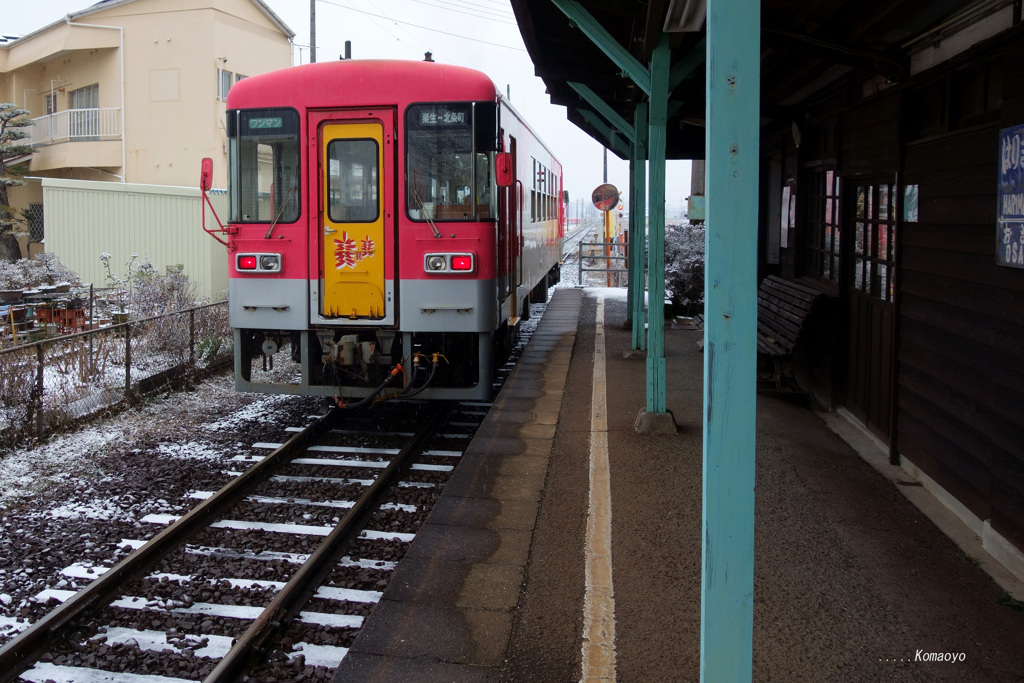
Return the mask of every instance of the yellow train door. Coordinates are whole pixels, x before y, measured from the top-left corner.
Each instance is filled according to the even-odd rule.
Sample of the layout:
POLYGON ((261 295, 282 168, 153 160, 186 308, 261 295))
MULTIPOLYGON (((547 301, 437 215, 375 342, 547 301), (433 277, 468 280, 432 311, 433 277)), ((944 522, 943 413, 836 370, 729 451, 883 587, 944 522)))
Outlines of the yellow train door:
POLYGON ((385 181, 385 132, 382 122, 326 122, 320 129, 321 227, 319 315, 324 319, 381 320, 387 315, 386 250, 391 246, 386 230, 387 203, 384 195, 391 190, 385 181))

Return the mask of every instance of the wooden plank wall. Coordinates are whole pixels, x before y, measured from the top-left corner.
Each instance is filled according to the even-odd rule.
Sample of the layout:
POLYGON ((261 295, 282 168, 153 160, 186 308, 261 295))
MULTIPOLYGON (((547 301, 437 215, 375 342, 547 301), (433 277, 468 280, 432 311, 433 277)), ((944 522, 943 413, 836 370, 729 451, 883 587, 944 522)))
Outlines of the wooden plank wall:
POLYGON ((1024 550, 1024 324, 1024 271, 996 266, 996 192, 999 124, 964 130, 907 145, 904 182, 920 186, 919 222, 902 224, 899 294, 901 305, 899 357, 899 451, 1005 537, 1024 550))
POLYGON ((840 118, 839 141, 840 176, 887 174, 894 174, 899 169, 899 116, 901 100, 898 92, 892 91, 872 100, 868 104, 844 113, 840 118))

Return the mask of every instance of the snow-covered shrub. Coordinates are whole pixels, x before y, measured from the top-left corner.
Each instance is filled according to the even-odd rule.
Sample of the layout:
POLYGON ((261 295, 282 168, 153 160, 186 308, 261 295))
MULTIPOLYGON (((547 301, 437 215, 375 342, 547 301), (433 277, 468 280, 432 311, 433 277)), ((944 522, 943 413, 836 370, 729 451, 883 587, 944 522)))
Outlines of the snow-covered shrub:
POLYGON ((183 271, 183 265, 168 266, 162 276, 148 259, 137 254, 132 254, 131 258, 125 265, 125 275, 121 277, 115 275, 110 266, 111 254, 103 252, 100 258, 106 270, 106 282, 112 293, 107 299, 112 299, 121 313, 130 309, 137 317, 146 317, 183 310, 199 303, 198 287, 183 271))
POLYGON ((685 223, 681 225, 673 224, 666 225, 665 240, 665 282, 667 291, 671 293, 671 300, 674 305, 685 310, 688 315, 700 312, 704 305, 705 225, 685 223))
POLYGON ((196 305, 199 299, 198 286, 184 273, 181 265, 167 267, 165 274, 159 274, 149 261, 143 261, 135 271, 131 288, 130 299, 131 308, 141 315, 153 315, 182 310, 196 305))
POLYGON ((78 274, 71 270, 60 261, 57 255, 44 252, 37 255, 30 259, 20 259, 14 262, 0 261, 0 289, 7 290, 12 290, 33 288, 42 285, 54 285, 60 283, 68 283, 76 287, 81 286, 81 279, 78 274))

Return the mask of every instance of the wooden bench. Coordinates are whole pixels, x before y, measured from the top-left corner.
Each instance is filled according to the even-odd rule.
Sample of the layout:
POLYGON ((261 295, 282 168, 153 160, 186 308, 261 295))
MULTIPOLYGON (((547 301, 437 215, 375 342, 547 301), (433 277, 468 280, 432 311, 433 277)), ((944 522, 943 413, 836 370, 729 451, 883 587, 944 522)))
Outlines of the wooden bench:
MULTIPOLYGON (((758 380, 772 381, 777 388, 781 388, 785 377, 791 366, 793 353, 798 344, 805 321, 819 299, 826 298, 824 293, 798 283, 771 275, 763 280, 758 290, 757 315, 757 351, 759 358, 758 380), (761 359, 771 364, 771 369, 762 371, 761 359)), ((697 315, 694 320, 701 329, 704 325, 704 315, 697 315)))
POLYGON ((784 375, 791 366, 793 353, 798 344, 805 321, 818 300, 826 298, 823 293, 795 282, 774 276, 768 276, 762 282, 758 292, 757 341, 758 354, 771 360, 772 372, 758 373, 758 378, 772 380, 777 388, 781 388, 784 375))

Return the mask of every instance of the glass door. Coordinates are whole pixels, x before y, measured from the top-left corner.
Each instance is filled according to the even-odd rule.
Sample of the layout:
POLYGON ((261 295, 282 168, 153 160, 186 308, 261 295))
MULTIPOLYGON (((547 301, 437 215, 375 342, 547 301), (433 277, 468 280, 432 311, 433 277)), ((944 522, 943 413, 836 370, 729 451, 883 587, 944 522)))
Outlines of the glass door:
POLYGON ((847 281, 849 320, 849 356, 846 399, 847 408, 879 436, 888 437, 891 427, 894 316, 896 237, 896 184, 890 180, 870 181, 852 179, 848 205, 851 230, 846 233, 852 237, 848 259, 847 281))

